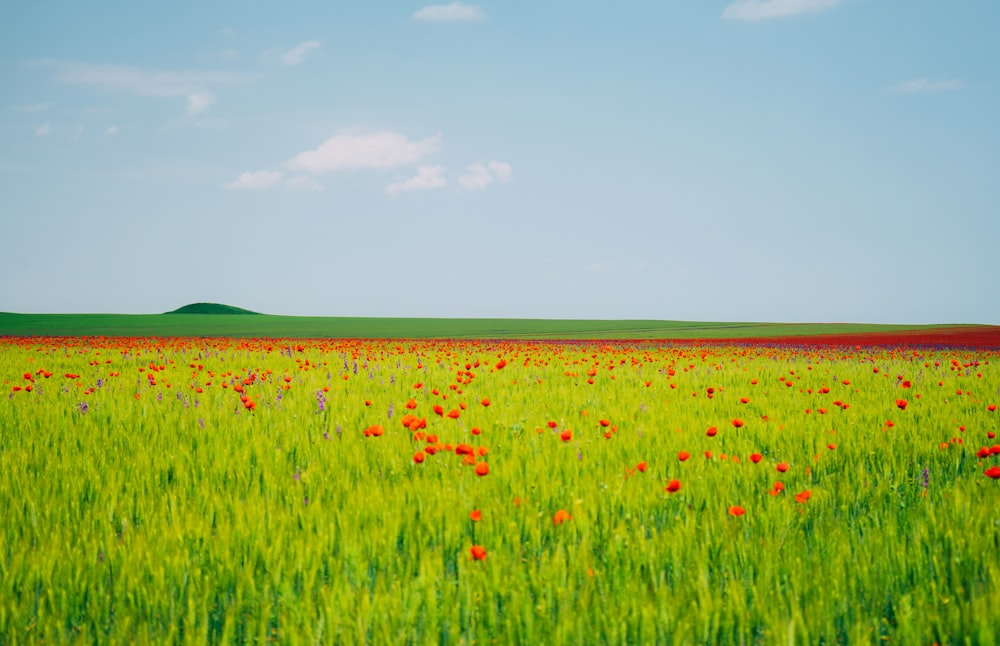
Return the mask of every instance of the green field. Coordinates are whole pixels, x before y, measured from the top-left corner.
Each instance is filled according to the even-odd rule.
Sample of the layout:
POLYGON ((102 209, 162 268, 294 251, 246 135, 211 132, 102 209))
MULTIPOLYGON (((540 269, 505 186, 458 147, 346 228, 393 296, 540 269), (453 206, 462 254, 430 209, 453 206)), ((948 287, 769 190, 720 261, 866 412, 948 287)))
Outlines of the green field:
POLYGON ((511 338, 534 339, 585 338, 649 339, 658 338, 684 339, 741 338, 932 330, 943 326, 919 325, 829 324, 784 324, 780 323, 659 321, 655 320, 570 320, 534 319, 321 317, 233 314, 166 314, 144 315, 94 314, 26 314, 0 313, 0 335, 95 336, 220 336, 270 338, 511 338))
POLYGON ((995 644, 1000 638, 994 614, 1000 602, 1000 532, 994 511, 1000 503, 998 352, 972 349, 869 349, 667 343, 481 341, 0 337, 0 644, 718 644, 995 644))

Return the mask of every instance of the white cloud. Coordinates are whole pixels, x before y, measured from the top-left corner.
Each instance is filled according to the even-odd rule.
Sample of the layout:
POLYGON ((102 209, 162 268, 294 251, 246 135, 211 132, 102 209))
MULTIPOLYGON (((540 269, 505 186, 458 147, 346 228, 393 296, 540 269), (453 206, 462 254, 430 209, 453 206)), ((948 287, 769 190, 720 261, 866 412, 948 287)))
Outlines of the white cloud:
POLYGON ((408 179, 390 184, 386 189, 387 194, 394 195, 403 191, 443 188, 447 185, 447 180, 443 177, 444 170, 443 166, 420 166, 416 175, 408 179))
POLYGON ((236 180, 225 185, 224 188, 233 190, 246 189, 266 189, 275 187, 283 180, 283 173, 279 171, 258 171, 252 172, 248 171, 240 174, 236 180))
POLYGON ((511 166, 509 163, 496 161, 491 161, 486 165, 496 179, 501 182, 506 182, 510 180, 511 176, 511 166))
POLYGON ((206 92, 207 88, 229 85, 247 84, 254 80, 252 76, 228 72, 212 71, 171 71, 149 70, 128 66, 44 60, 35 63, 55 70, 57 80, 63 83, 95 86, 110 90, 129 92, 143 96, 164 97, 186 97, 191 94, 206 92))
POLYGON ((323 190, 323 185, 314 178, 300 175, 287 178, 282 185, 286 189, 294 191, 314 191, 323 190))
POLYGON ((46 136, 50 134, 52 130, 50 123, 46 122, 46 123, 39 125, 35 130, 35 134, 38 136, 46 136))
POLYGON ((388 169, 416 162, 426 155, 436 152, 440 148, 441 134, 421 140, 411 140, 404 135, 389 131, 368 134, 343 133, 336 135, 327 140, 316 149, 300 153, 286 163, 287 168, 317 174, 337 171, 367 169, 388 169))
POLYGON ((484 190, 496 181, 503 182, 509 181, 511 177, 511 165, 505 162, 491 161, 485 164, 477 163, 469 166, 466 173, 459 178, 459 185, 463 188, 471 191, 484 190))
POLYGON ((209 93, 199 92, 187 94, 187 115, 192 116, 198 114, 204 111, 215 102, 215 97, 209 93))
POLYGON ((459 2, 454 2, 446 5, 432 5, 421 8, 411 15, 411 19, 416 21, 439 22, 459 22, 482 21, 486 19, 486 14, 480 7, 459 2))
POLYGON ((798 14, 819 12, 827 10, 841 4, 844 0, 734 0, 724 9, 722 17, 726 19, 749 21, 758 21, 779 18, 798 14))
POLYGON ((308 55, 313 51, 321 47, 321 42, 314 40, 303 42, 280 55, 280 61, 289 66, 296 66, 303 62, 308 55))
POLYGON ((105 130, 105 134, 110 136, 114 136, 118 133, 119 129, 116 125, 112 125, 105 130))
POLYGON ((928 93, 954 91, 961 89, 963 85, 960 81, 952 79, 950 80, 932 81, 925 78, 920 78, 903 82, 888 88, 887 92, 900 94, 917 93, 928 93))
POLYGON ((40 102, 42 103, 31 104, 20 106, 20 111, 28 113, 35 113, 45 111, 52 107, 52 103, 48 102, 40 102))
POLYGON ((227 48, 221 52, 221 58, 225 60, 235 61, 239 59, 240 55, 239 51, 234 48, 227 48))

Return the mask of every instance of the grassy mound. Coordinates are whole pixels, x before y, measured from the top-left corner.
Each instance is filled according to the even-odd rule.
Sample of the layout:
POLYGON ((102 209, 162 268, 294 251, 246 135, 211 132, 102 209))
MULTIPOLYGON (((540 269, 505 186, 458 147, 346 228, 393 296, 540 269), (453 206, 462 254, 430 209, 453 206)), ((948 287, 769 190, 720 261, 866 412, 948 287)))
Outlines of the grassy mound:
POLYGON ((215 303, 193 303, 181 307, 165 314, 228 314, 253 315, 259 313, 228 305, 215 303))

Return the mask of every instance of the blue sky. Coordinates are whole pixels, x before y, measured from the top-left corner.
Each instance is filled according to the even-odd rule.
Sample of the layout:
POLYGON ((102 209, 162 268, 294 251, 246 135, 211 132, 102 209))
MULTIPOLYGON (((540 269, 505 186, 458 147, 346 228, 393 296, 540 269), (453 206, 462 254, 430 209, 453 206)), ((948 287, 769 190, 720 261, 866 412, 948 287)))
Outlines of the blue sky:
POLYGON ((96 2, 0 2, 0 311, 156 313, 197 301, 223 302, 267 313, 301 315, 582 318, 909 323, 956 322, 1000 324, 1000 65, 1000 3, 990 0, 726 0, 613 2, 492 0, 435 4, 417 1, 258 2, 210 0, 145 3, 103 0, 96 2))

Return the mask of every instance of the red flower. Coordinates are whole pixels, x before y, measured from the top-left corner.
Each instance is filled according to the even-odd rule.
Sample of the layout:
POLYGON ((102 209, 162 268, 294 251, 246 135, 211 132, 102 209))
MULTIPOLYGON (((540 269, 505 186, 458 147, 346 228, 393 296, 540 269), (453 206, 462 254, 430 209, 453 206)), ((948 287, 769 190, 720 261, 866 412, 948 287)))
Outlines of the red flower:
POLYGON ((746 511, 743 507, 736 505, 729 507, 728 511, 729 515, 737 517, 745 515, 746 511))
POLYGON ((553 521, 554 525, 558 526, 569 520, 573 520, 569 514, 566 510, 560 509, 554 514, 553 521))
POLYGON ((482 516, 481 511, 477 509, 470 512, 469 516, 472 521, 476 522, 480 521, 482 516))
POLYGON ((666 491, 670 493, 674 493, 678 491, 681 487, 681 483, 679 480, 673 479, 670 480, 665 488, 666 491))
POLYGON ((901 410, 905 410, 908 404, 907 400, 903 399, 897 399, 896 402, 896 406, 901 410))
POLYGON ((572 432, 569 428, 560 433, 560 439, 564 442, 569 442, 572 438, 572 432))
POLYGON ((781 462, 776 465, 776 470, 783 473, 788 471, 789 467, 789 464, 785 462, 781 462))
POLYGON ((993 479, 1000 479, 1000 466, 992 466, 984 472, 985 475, 993 479))
POLYGON ((690 454, 686 451, 680 451, 678 454, 678 459, 682 462, 687 460, 690 458, 690 454))
POLYGON ((470 550, 471 555, 473 560, 485 561, 487 557, 487 553, 485 548, 479 545, 473 545, 470 550))
POLYGON ((736 428, 740 428, 744 426, 744 422, 741 418, 736 418, 732 420, 732 425, 736 428))
POLYGON ((644 460, 636 465, 636 469, 640 472, 645 472, 647 468, 647 464, 644 460))
POLYGON ((997 409, 997 405, 995 404, 990 404, 987 406, 987 410, 991 412, 995 412, 997 409))
POLYGON ((481 461, 476 464, 475 469, 475 473, 479 476, 484 476, 489 473, 489 469, 488 465, 485 461, 481 461))
POLYGON ((419 464, 424 462, 425 458, 425 453, 421 451, 421 452, 416 453, 413 457, 413 459, 414 463, 419 464))
POLYGON ((483 407, 487 407, 490 406, 491 402, 488 398, 484 398, 480 402, 483 407))
POLYGON ((811 496, 811 492, 808 490, 806 490, 795 495, 795 501, 798 503, 805 503, 811 496))
POLYGON ((760 462, 761 461, 763 456, 759 453, 754 453, 749 456, 751 461, 751 462, 756 463, 755 464, 760 462))
POLYGON ((713 437, 717 435, 717 428, 713 426, 712 426, 707 429, 706 434, 709 437, 713 437))

